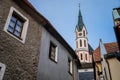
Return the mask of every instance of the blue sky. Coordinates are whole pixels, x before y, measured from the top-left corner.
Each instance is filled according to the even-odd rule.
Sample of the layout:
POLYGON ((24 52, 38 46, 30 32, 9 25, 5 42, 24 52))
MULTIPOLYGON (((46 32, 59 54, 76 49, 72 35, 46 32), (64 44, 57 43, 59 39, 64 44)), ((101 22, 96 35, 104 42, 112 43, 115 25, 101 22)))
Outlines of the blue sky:
POLYGON ((88 33, 88 41, 89 43, 93 48, 94 49, 98 46, 100 37, 103 41, 103 43, 113 42, 117 41, 116 40, 113 28, 114 24, 113 26, 112 13, 112 9, 120 6, 120 0, 29 0, 33 5, 44 17, 50 21, 50 22, 63 37, 74 50, 76 48, 75 39, 75 28, 78 21, 78 12, 79 8, 78 5, 80 2, 80 7, 84 23, 87 29, 88 33))

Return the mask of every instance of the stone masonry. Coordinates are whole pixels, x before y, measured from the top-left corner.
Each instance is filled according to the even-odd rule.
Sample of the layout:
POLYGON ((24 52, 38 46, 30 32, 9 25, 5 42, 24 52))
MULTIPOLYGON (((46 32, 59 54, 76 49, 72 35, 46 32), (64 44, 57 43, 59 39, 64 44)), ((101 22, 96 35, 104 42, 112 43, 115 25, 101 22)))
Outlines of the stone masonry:
POLYGON ((10 0, 0 0, 0 19, 1 17, 0 26, 0 62, 6 65, 6 68, 3 80, 36 80, 37 75, 38 63, 39 56, 40 52, 40 46, 41 36, 41 32, 42 28, 40 24, 35 21, 29 14, 18 6, 14 1, 10 0), (29 19, 29 24, 26 37, 25 43, 22 43, 16 39, 12 37, 4 31, 3 31, 9 12, 11 6, 15 7, 18 10, 25 16, 29 19))

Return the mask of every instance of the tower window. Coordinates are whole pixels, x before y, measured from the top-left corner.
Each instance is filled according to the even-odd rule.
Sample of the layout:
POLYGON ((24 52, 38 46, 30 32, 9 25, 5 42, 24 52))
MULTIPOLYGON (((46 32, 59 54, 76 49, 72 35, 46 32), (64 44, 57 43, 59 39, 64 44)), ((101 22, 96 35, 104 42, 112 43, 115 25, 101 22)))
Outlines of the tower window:
POLYGON ((85 31, 84 29, 83 34, 85 37, 85 31))
POLYGON ((87 61, 87 54, 85 54, 86 59, 87 61))
POLYGON ((80 40, 80 47, 82 47, 82 40, 80 40))
POLYGON ((78 48, 78 41, 76 41, 76 48, 78 48))
POLYGON ((81 53, 81 60, 83 60, 83 55, 81 53))
POLYGON ((86 40, 84 40, 84 47, 86 47, 86 40))

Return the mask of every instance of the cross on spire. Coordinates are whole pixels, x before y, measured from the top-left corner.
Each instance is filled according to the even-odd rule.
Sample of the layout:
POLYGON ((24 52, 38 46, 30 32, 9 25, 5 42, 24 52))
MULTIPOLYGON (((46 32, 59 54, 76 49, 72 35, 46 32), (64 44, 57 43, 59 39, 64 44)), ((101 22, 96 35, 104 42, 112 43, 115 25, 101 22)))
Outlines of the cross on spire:
POLYGON ((79 11, 80 9, 80 2, 79 4, 79 11))

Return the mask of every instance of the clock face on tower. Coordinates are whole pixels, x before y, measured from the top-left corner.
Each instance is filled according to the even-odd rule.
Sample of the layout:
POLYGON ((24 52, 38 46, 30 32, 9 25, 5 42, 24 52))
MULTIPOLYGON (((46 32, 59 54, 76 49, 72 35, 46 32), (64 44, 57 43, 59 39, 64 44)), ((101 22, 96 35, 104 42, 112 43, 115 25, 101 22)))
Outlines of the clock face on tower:
POLYGON ((79 36, 83 35, 81 34, 83 33, 79 33, 79 36))

